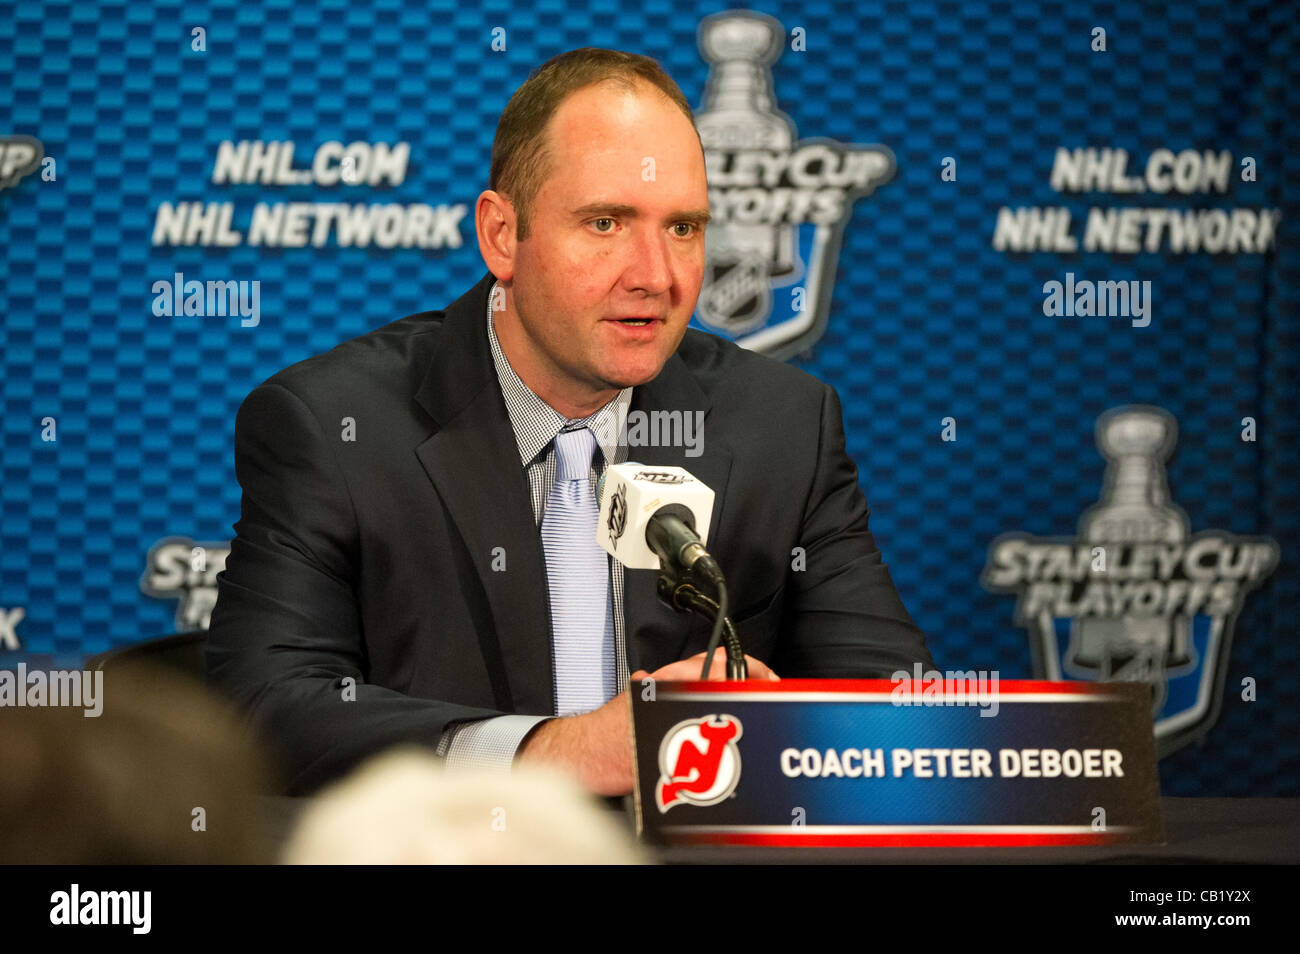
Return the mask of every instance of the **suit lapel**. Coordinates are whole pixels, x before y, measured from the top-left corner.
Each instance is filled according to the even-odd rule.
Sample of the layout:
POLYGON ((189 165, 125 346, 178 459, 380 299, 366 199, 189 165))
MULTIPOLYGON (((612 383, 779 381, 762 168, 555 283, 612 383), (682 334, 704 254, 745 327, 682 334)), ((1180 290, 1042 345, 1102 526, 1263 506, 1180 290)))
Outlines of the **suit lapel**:
MULTIPOLYGON (((487 295, 494 277, 489 273, 478 285, 447 308, 440 346, 415 398, 442 426, 415 451, 465 543, 489 603, 502 672, 492 674, 502 707, 525 713, 554 713, 550 620, 542 547, 531 505, 530 489, 492 363, 486 328, 487 295)), ((489 646, 485 648, 490 670, 494 668, 489 646)))

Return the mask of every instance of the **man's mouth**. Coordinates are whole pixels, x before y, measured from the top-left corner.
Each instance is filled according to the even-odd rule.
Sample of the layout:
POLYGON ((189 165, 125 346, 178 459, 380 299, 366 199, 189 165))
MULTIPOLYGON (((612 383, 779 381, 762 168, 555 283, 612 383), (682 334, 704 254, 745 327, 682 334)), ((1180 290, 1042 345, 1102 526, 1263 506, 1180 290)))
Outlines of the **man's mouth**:
POLYGON ((613 319, 620 324, 633 327, 640 327, 661 319, 650 317, 626 317, 624 318, 613 319))

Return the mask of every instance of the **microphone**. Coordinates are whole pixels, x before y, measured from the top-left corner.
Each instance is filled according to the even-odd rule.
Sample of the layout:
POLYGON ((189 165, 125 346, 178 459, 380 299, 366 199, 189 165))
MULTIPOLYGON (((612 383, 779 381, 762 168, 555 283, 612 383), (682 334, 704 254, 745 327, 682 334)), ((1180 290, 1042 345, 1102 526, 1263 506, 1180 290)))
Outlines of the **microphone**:
POLYGON ((600 505, 596 536, 598 544, 628 568, 699 572, 709 579, 721 575, 716 563, 705 548, 715 493, 680 466, 652 466, 630 462, 608 466, 596 490, 600 505))
POLYGON ((733 624, 729 621, 727 587, 718 564, 705 548, 715 493, 682 467, 647 465, 631 462, 608 466, 597 488, 599 507, 596 535, 598 544, 623 565, 633 569, 658 569, 657 593, 660 599, 675 610, 697 612, 712 621, 713 627, 702 666, 701 679, 707 679, 715 649, 725 636, 728 679, 747 679, 747 665, 733 624), (716 601, 701 593, 695 583, 704 580, 715 590, 716 601))
POLYGON ((670 503, 661 507, 652 514, 647 524, 645 534, 648 545, 659 556, 661 568, 668 567, 679 568, 687 574, 697 573, 702 577, 715 585, 723 581, 720 568, 694 531, 694 515, 688 508, 678 503, 670 503))

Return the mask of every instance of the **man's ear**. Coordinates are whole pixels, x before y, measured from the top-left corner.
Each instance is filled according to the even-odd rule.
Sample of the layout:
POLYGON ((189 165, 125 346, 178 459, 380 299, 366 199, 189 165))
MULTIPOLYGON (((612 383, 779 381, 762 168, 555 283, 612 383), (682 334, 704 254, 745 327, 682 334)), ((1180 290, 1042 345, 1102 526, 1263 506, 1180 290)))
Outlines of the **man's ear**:
POLYGON ((476 201, 475 222, 480 252, 488 268, 499 281, 508 282, 513 278, 516 249, 516 217, 513 205, 507 197, 493 190, 484 190, 476 201))

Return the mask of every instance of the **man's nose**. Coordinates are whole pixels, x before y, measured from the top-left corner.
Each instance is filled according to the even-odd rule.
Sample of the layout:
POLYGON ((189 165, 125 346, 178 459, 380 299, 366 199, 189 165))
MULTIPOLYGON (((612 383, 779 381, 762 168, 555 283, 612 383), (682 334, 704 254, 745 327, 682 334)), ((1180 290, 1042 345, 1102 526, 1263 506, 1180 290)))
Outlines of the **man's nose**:
POLYGON ((630 251, 632 258, 624 272, 624 283, 631 290, 640 290, 651 295, 665 294, 671 287, 673 279, 668 245, 669 237, 656 230, 648 230, 638 236, 630 251))

